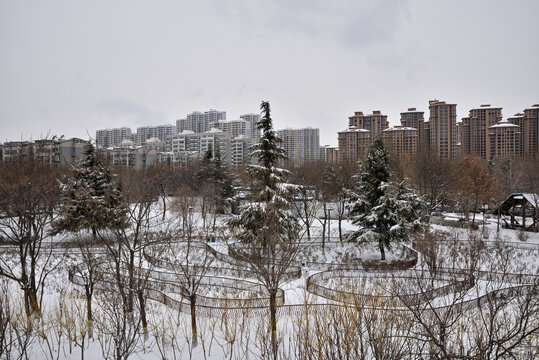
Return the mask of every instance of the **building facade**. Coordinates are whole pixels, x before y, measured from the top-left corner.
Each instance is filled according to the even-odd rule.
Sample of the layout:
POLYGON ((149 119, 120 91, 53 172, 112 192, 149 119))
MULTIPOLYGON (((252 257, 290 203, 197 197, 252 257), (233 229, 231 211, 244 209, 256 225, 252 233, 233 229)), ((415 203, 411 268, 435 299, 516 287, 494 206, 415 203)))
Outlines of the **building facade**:
POLYGON ((489 159, 513 157, 519 155, 520 149, 520 130, 518 125, 512 124, 507 121, 501 121, 496 124, 489 127, 489 159))
POLYGON ((523 133, 523 147, 522 151, 524 156, 533 159, 539 159, 539 141, 538 137, 539 125, 539 104, 536 104, 531 107, 524 110, 524 123, 521 129, 523 133))
POLYGON ((364 129, 360 129, 353 126, 338 133, 338 156, 339 162, 356 162, 362 159, 368 146, 371 144, 371 131, 364 129))
POLYGON ((167 140, 167 136, 172 135, 176 133, 176 127, 173 125, 160 125, 156 126, 146 126, 137 128, 136 134, 136 138, 135 142, 140 145, 145 143, 148 139, 154 138, 158 139, 163 142, 167 140))
POLYGON ((320 148, 319 141, 319 129, 315 128, 305 128, 301 129, 284 129, 276 131, 277 137, 282 140, 281 146, 286 150, 289 162, 295 165, 302 165, 306 163, 318 161, 320 148))
POLYGON ((220 120, 226 120, 226 111, 219 111, 214 109, 210 109, 210 110, 203 113, 201 112, 195 111, 187 115, 186 119, 180 119, 176 121, 176 131, 181 132, 185 130, 194 131, 192 132, 199 133, 206 132, 211 130, 211 124, 219 121, 220 120))
POLYGON ((368 130, 370 133, 370 137, 371 141, 378 137, 382 137, 382 131, 389 127, 388 119, 387 115, 381 114, 381 111, 375 110, 371 115, 365 115, 361 112, 355 112, 353 116, 349 117, 349 128, 352 128, 368 130))
POLYGON ((452 159, 457 157, 457 139, 456 116, 456 104, 447 104, 446 102, 437 100, 431 100, 429 103, 429 109, 430 113, 429 120, 429 139, 430 150, 433 155, 440 159, 452 159))
POLYGON ((417 148, 424 151, 429 149, 429 138, 430 137, 426 136, 425 127, 424 112, 415 110, 417 108, 408 108, 408 111, 400 113, 401 117, 400 121, 402 126, 404 127, 417 129, 417 148))
POLYGON ((122 128, 105 129, 96 131, 96 147, 110 147, 119 146, 123 140, 127 139, 131 139, 132 133, 130 128, 126 127, 120 127, 122 128))
POLYGON ((4 162, 27 161, 30 159, 36 159, 42 162, 57 166, 72 165, 81 159, 83 155, 85 147, 89 141, 77 138, 71 139, 47 139, 31 141, 23 141, 7 142, 0 146, 2 149, 0 152, 2 155, 1 160, 4 162))
POLYGON ((388 150, 392 156, 395 156, 402 160, 416 155, 418 150, 418 141, 419 143, 418 129, 411 127, 407 127, 400 125, 402 126, 396 126, 383 130, 383 134, 382 138, 388 150))
POLYGON ((257 127, 258 122, 259 124, 260 118, 260 114, 259 114, 249 113, 251 114, 246 114, 240 115, 240 119, 244 120, 247 122, 248 126, 248 132, 246 135, 251 138, 255 139, 259 139, 260 137, 260 131, 257 127))

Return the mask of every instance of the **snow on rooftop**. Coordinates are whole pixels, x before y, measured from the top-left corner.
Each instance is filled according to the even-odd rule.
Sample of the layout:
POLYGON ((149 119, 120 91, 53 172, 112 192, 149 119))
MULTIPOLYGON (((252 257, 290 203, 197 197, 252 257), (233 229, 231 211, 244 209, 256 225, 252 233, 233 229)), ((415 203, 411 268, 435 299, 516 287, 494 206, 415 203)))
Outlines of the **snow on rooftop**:
POLYGON ((518 125, 510 123, 506 120, 503 120, 494 125, 493 125, 488 128, 518 128, 518 125))
POLYGON ((340 132, 371 132, 368 130, 364 129, 360 129, 354 126, 350 127, 349 128, 342 131, 340 132))
POLYGON ((400 126, 397 125, 383 130, 384 132, 395 131, 417 131, 417 129, 412 127, 408 127, 400 126))

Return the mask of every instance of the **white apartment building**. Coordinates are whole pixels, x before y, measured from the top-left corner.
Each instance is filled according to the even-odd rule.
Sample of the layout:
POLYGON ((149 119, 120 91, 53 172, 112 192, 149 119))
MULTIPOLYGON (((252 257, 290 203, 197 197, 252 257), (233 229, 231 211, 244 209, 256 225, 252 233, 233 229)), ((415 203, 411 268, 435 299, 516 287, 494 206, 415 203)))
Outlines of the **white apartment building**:
POLYGON ((146 126, 137 128, 136 136, 135 141, 138 144, 144 144, 147 140, 152 138, 156 138, 163 142, 167 140, 167 136, 172 135, 176 133, 176 126, 172 125, 159 125, 157 126, 146 126))
POLYGON ((120 145, 124 139, 130 139, 132 135, 130 128, 126 127, 120 127, 122 128, 105 129, 96 131, 96 143, 97 147, 112 147, 120 145))
POLYGON ((288 161, 296 165, 301 165, 305 163, 317 161, 320 159, 319 129, 315 128, 304 128, 300 129, 285 129, 277 131, 277 135, 282 141, 281 146, 287 151, 288 161))

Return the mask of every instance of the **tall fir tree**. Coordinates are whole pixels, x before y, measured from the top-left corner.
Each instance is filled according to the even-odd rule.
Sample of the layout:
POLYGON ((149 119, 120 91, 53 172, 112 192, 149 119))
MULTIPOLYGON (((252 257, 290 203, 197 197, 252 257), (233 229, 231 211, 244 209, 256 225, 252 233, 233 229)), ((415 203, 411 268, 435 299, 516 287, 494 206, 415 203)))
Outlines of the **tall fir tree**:
POLYGON ((98 160, 93 146, 89 143, 86 147, 84 156, 80 163, 73 167, 73 173, 71 177, 64 177, 61 182, 61 188, 62 194, 60 206, 60 218, 55 222, 54 227, 57 232, 67 231, 76 232, 83 230, 91 230, 95 240, 97 231, 101 229, 112 229, 125 227, 127 222, 126 209, 121 189, 115 178, 105 166, 98 160))
POLYGON ((351 234, 350 240, 354 242, 377 241, 381 255, 381 260, 385 260, 385 249, 390 249, 393 242, 398 242, 407 240, 411 232, 419 230, 425 227, 428 220, 423 199, 407 186, 406 180, 399 183, 392 182, 388 153, 382 140, 378 137, 368 149, 357 176, 359 183, 358 188, 350 193, 350 202, 348 209, 354 225, 359 228, 351 234))
POLYGON ((240 208, 240 215, 231 220, 230 224, 235 230, 235 234, 243 244, 243 258, 249 264, 251 273, 267 288, 269 296, 270 329, 273 355, 277 356, 277 337, 276 333, 277 325, 277 294, 279 287, 288 277, 299 246, 299 221, 292 211, 292 195, 300 187, 286 182, 289 171, 277 167, 279 160, 286 159, 286 151, 279 146, 280 140, 273 129, 269 103, 262 101, 261 108, 263 115, 257 126, 262 132, 259 142, 251 147, 251 156, 258 160, 258 164, 249 166, 246 171, 253 181, 254 186, 250 202, 240 208))
POLYGON ((290 234, 297 232, 298 220, 291 212, 292 204, 292 195, 299 187, 285 182, 290 173, 287 169, 277 168, 279 161, 287 158, 285 149, 279 146, 281 142, 273 128, 269 103, 263 101, 261 107, 263 116, 257 126, 262 132, 259 142, 251 147, 251 156, 257 159, 258 164, 247 166, 246 173, 253 179, 254 187, 251 201, 242 208, 240 216, 231 223, 240 230, 236 233, 243 242, 261 241, 264 246, 269 242, 273 243, 277 240, 288 240, 290 234))

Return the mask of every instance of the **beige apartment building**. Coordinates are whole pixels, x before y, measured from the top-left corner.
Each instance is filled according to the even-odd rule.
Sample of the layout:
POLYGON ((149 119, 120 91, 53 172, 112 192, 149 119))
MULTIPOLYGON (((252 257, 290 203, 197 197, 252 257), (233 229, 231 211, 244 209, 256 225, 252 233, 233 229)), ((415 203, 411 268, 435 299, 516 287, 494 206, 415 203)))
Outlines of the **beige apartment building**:
POLYGON ((524 114, 522 113, 518 113, 511 117, 507 118, 508 122, 515 125, 519 127, 519 135, 518 137, 519 147, 517 155, 519 156, 523 156, 524 144, 524 114))
POLYGON ((490 138, 489 133, 489 128, 495 125, 502 120, 502 107, 493 107, 489 104, 487 104, 471 110, 468 117, 462 119, 462 125, 459 125, 461 151, 462 155, 470 154, 479 156, 483 159, 489 159, 491 154, 490 138))
POLYGON ((424 112, 415 110, 417 108, 408 108, 408 111, 400 113, 401 117, 400 122, 403 127, 413 128, 417 129, 417 148, 423 150, 428 150, 429 146, 428 126, 428 122, 426 123, 424 119, 424 112))
POLYGON ((429 103, 430 116, 429 117, 429 134, 430 152, 440 159, 452 159, 457 157, 457 139, 456 116, 456 104, 447 104, 446 102, 437 100, 431 100, 429 103))
POLYGON ((383 130, 383 140, 388 150, 392 156, 395 156, 402 160, 416 155, 418 150, 419 133, 418 129, 411 127, 407 127, 399 125, 383 130))
POLYGON ((508 122, 518 126, 520 133, 518 137, 519 147, 518 155, 533 159, 539 159, 539 141, 538 137, 539 127, 539 104, 535 104, 529 108, 525 109, 523 113, 518 113, 507 119, 508 122))
POLYGON ((332 164, 336 164, 339 160, 339 152, 338 147, 336 147, 326 146, 325 151, 325 161, 328 163, 332 164))
POLYGON ((389 127, 388 119, 387 115, 383 115, 381 111, 375 110, 372 114, 366 115, 361 112, 355 112, 353 116, 349 117, 348 129, 338 132, 338 158, 339 162, 357 161, 361 159, 366 149, 376 137, 382 137, 382 132, 389 127))
POLYGON ((338 156, 339 162, 352 162, 359 161, 363 156, 367 148, 371 143, 371 131, 365 129, 361 129, 353 126, 338 133, 338 156))
POLYGON ((354 127, 358 129, 363 129, 369 131, 371 135, 371 141, 377 137, 382 135, 382 131, 389 127, 388 119, 387 115, 381 114, 381 111, 375 110, 372 114, 368 115, 364 115, 363 112, 355 112, 353 116, 349 117, 349 123, 348 127, 350 128, 354 127))
POLYGON ((519 126, 511 123, 507 121, 501 121, 496 124, 489 127, 489 159, 498 158, 513 157, 518 155, 520 150, 520 133, 519 126))
POLYGON ((523 133, 523 155, 527 157, 535 159, 539 159, 539 141, 538 137, 539 127, 539 104, 535 104, 530 108, 524 109, 524 117, 523 126, 521 130, 523 133))

